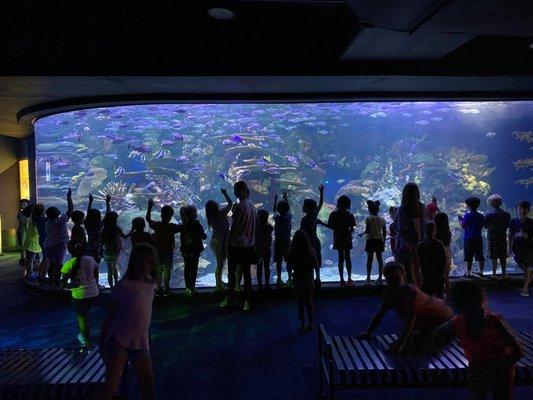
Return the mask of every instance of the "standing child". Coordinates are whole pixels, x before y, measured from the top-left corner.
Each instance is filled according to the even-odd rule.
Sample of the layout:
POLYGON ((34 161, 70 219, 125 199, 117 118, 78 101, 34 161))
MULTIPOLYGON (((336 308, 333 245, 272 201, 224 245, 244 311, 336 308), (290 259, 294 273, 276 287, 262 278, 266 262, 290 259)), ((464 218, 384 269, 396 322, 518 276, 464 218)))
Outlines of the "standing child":
POLYGON ((215 200, 210 200, 207 202, 205 207, 206 217, 208 225, 213 231, 210 242, 210 247, 216 259, 215 277, 216 287, 216 291, 224 291, 224 283, 222 279, 223 270, 227 255, 226 249, 229 231, 229 226, 228 215, 234 203, 227 193, 226 189, 220 189, 228 204, 222 209, 220 209, 220 205, 215 200))
POLYGON ((458 337, 459 341, 469 365, 469 388, 472 399, 485 399, 490 391, 493 399, 504 400, 511 400, 513 383, 515 375, 515 364, 522 356, 522 351, 512 331, 502 318, 490 312, 486 307, 486 297, 485 292, 481 286, 475 282, 469 281, 455 283, 451 290, 452 302, 459 313, 452 320, 442 325, 437 332, 437 337, 449 340, 454 336, 458 337))
POLYGON ((446 256, 443 243, 435 238, 436 230, 434 222, 431 221, 426 223, 425 239, 417 245, 417 255, 419 259, 420 267, 422 275, 422 283, 421 290, 430 295, 442 298, 445 287, 446 261, 446 256))
POLYGON ((479 277, 483 277, 484 265, 485 259, 483 253, 483 243, 482 232, 485 222, 484 216, 480 213, 477 210, 480 204, 480 199, 477 197, 470 197, 465 200, 465 204, 467 205, 468 211, 464 216, 458 215, 461 226, 464 230, 464 260, 467 264, 467 268, 466 277, 472 277, 472 266, 474 257, 479 263, 479 277))
POLYGON ((503 201, 501 196, 497 194, 494 194, 488 197, 487 204, 492 208, 485 213, 485 226, 487 229, 487 237, 489 252, 489 257, 492 262, 492 278, 496 278, 498 259, 502 270, 502 278, 504 279, 508 278, 506 271, 506 261, 508 253, 507 248, 507 231, 511 218, 509 213, 501 209, 503 201))
POLYGON ((85 244, 87 243, 87 237, 85 229, 83 225, 85 217, 85 215, 82 211, 78 210, 74 210, 71 215, 71 219, 74 224, 71 231, 71 240, 75 240, 85 244))
POLYGON ((28 205, 23 212, 24 217, 23 228, 24 233, 22 247, 25 252, 25 258, 26 266, 24 275, 29 279, 33 279, 33 263, 39 253, 42 251, 39 242, 39 233, 36 222, 37 218, 35 214, 34 206, 28 205))
POLYGON ((186 295, 190 296, 196 293, 195 287, 198 269, 200 254, 204 249, 203 240, 207 239, 204 229, 198 220, 197 209, 191 205, 181 207, 180 212, 182 223, 178 225, 180 234, 180 240, 181 244, 180 249, 184 262, 184 272, 186 291, 186 295))
POLYGON ((84 223, 88 240, 86 250, 87 255, 91 256, 99 266, 103 254, 103 250, 101 240, 101 233, 103 226, 100 210, 96 209, 92 207, 94 199, 92 195, 89 195, 86 215, 84 223))
POLYGON ((346 264, 346 269, 348 273, 348 286, 353 286, 353 282, 351 277, 352 265, 350 252, 353 247, 352 240, 353 240, 352 236, 356 222, 354 215, 349 212, 351 205, 351 201, 346 195, 338 197, 336 210, 331 213, 329 217, 328 222, 325 226, 333 230, 333 249, 336 249, 338 254, 338 267, 340 279, 340 286, 346 286, 346 283, 344 279, 344 264, 346 264))
POLYGON ((281 276, 282 270, 282 262, 285 261, 288 275, 287 286, 291 286, 292 278, 291 270, 286 258, 290 247, 292 224, 292 215, 290 212, 290 206, 288 200, 287 194, 285 191, 282 195, 283 199, 278 201, 278 195, 276 194, 274 198, 274 262, 276 263, 277 285, 278 289, 282 288, 283 284, 281 276))
POLYGON ((318 206, 314 199, 305 199, 303 203, 303 207, 302 211, 306 214, 302 218, 300 224, 300 229, 306 232, 310 242, 315 252, 315 256, 317 261, 317 266, 315 272, 315 286, 318 290, 321 286, 320 269, 322 264, 321 243, 318 237, 317 232, 318 216, 323 204, 324 198, 324 185, 320 185, 319 190, 320 196, 318 206))
POLYGON ((162 295, 166 297, 170 295, 170 276, 173 265, 174 252, 175 248, 175 236, 180 230, 178 224, 170 222, 174 214, 174 209, 170 206, 166 205, 161 208, 161 221, 153 221, 151 217, 151 213, 154 206, 154 202, 152 198, 148 202, 148 207, 146 215, 146 220, 149 226, 154 232, 154 239, 158 260, 158 269, 159 273, 156 277, 156 296, 162 295), (163 290, 161 290, 161 279, 163 282, 163 290))
POLYGON ((366 241, 365 250, 367 253, 367 275, 366 282, 367 284, 371 283, 371 274, 373 259, 375 254, 378 262, 379 270, 377 283, 382 284, 383 263, 382 254, 384 250, 384 242, 386 235, 386 226, 384 218, 378 216, 379 212, 380 202, 368 200, 367 203, 369 214, 365 221, 365 231, 359 235, 359 237, 366 233, 366 241))
POLYGON ((118 282, 118 265, 123 248, 122 240, 127 237, 117 223, 118 221, 118 214, 112 211, 110 206, 111 196, 107 194, 106 199, 106 213, 104 217, 101 235, 101 240, 104 250, 104 258, 107 268, 107 275, 109 287, 112 288, 118 282))
POLYGON ((250 192, 247 184, 243 181, 239 181, 234 184, 234 195, 239 199, 238 203, 234 204, 232 211, 232 220, 228 240, 228 295, 226 299, 220 303, 221 308, 236 304, 235 293, 237 266, 241 265, 241 269, 244 279, 244 290, 243 295, 244 299, 243 308, 244 311, 249 311, 251 307, 250 300, 250 294, 252 286, 250 267, 255 258, 254 250, 255 244, 255 240, 256 214, 254 204, 249 200, 250 192))
POLYGON ((132 221, 132 228, 128 236, 130 237, 132 249, 138 244, 141 243, 147 243, 151 245, 155 245, 154 244, 153 238, 151 234, 145 231, 146 224, 144 218, 140 217, 135 217, 132 221))
POLYGON ((269 217, 268 211, 262 209, 257 211, 257 221, 255 233, 256 241, 255 245, 260 259, 257 265, 257 275, 258 289, 263 290, 263 270, 264 272, 265 289, 270 289, 270 267, 271 257, 272 235, 274 228, 268 221, 269 217))
POLYGON ((71 293, 73 305, 76 313, 79 330, 77 338, 80 343, 85 346, 90 344, 91 332, 89 318, 89 312, 91 307, 99 293, 98 286, 98 266, 92 257, 85 255, 85 243, 74 240, 68 242, 68 249, 72 258, 65 263, 61 269, 62 277, 62 283, 65 284, 70 280, 72 283, 71 293))
POLYGON ((300 326, 298 330, 302 333, 312 331, 314 324, 313 287, 313 273, 317 266, 317 262, 314 250, 305 231, 299 230, 295 232, 287 257, 293 269, 294 279, 294 289, 296 296, 300 326), (307 311, 307 326, 305 319, 305 311, 307 311))
POLYGON ((100 351, 106 368, 105 373, 105 381, 96 399, 107 400, 115 396, 120 383, 123 370, 129 360, 133 365, 139 385, 142 399, 151 400, 155 399, 154 381, 150 353, 149 327, 150 327, 155 284, 155 278, 157 274, 157 255, 155 249, 147 243, 140 243, 133 248, 125 275, 112 290, 108 312, 102 325, 100 337, 100 351))
POLYGON ((436 230, 435 238, 443 244, 446 257, 446 267, 444 275, 445 280, 444 282, 447 295, 450 293, 450 282, 449 277, 451 269, 452 264, 451 243, 452 234, 449 226, 449 222, 448 215, 442 212, 438 212, 435 216, 434 220, 435 224, 435 232, 436 230))
POLYGON ((395 220, 396 213, 399 207, 395 206, 390 206, 389 209, 389 217, 392 221, 390 225, 389 226, 390 248, 392 254, 396 253, 395 252, 396 246, 397 226, 395 220))
POLYGON ((20 253, 19 266, 25 266, 26 264, 24 250, 22 250, 23 239, 24 233, 24 224, 25 218, 23 214, 24 209, 31 203, 28 199, 20 199, 19 202, 19 210, 17 214, 18 225, 17 232, 17 244, 20 248, 20 253))
POLYGON ((67 201, 68 207, 66 212, 63 215, 57 207, 49 207, 46 211, 47 220, 46 225, 46 239, 44 244, 46 256, 48 261, 48 272, 51 284, 56 287, 59 283, 60 277, 60 271, 63 264, 66 253, 68 240, 69 240, 67 227, 66 225, 74 208, 71 195, 71 188, 67 193, 67 201))
POLYGON ((528 216, 530 209, 530 203, 526 201, 520 201, 516 208, 517 214, 517 218, 513 218, 510 223, 509 236, 509 254, 513 254, 518 265, 524 272, 524 281, 521 295, 525 297, 529 296, 528 286, 532 279, 533 263, 533 219, 528 216))
POLYGON ((39 245, 41 248, 41 258, 40 263, 38 267, 38 278, 39 282, 43 282, 47 271, 47 267, 48 261, 46 255, 44 244, 46 239, 46 223, 47 219, 45 216, 45 209, 43 204, 38 203, 34 206, 33 211, 34 216, 35 214, 35 223, 39 236, 39 245))

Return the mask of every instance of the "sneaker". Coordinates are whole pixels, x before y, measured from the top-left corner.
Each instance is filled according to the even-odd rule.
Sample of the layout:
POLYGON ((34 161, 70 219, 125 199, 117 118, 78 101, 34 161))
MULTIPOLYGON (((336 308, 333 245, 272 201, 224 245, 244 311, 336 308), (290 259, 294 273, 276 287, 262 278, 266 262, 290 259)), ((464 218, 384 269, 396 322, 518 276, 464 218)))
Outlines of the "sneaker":
POLYGON ((86 346, 90 345, 90 341, 86 338, 80 333, 77 335, 77 339, 82 346, 86 346))
POLYGON ((155 296, 157 297, 161 297, 163 293, 162 290, 163 289, 156 289, 155 292, 155 296))
POLYGON ((343 287, 345 287, 346 286, 346 282, 343 280, 340 281, 340 286, 343 287))
POLYGON ((223 301, 219 303, 219 305, 222 309, 223 308, 234 305, 235 303, 228 297, 226 297, 223 301))
POLYGON ((366 282, 364 283, 368 285, 372 283, 372 280, 369 278, 368 277, 365 281, 366 282))
POLYGON ((352 286, 356 286, 355 285, 352 279, 350 279, 352 278, 348 279, 347 286, 354 287, 352 286))
POLYGON ((249 300, 245 300, 244 303, 243 307, 243 311, 249 311, 251 308, 250 302, 249 300))
POLYGON ((520 294, 522 297, 529 297, 529 292, 527 291, 522 290, 520 294))
POLYGON ((163 297, 169 297, 170 295, 170 290, 169 288, 165 288, 163 291, 163 297))

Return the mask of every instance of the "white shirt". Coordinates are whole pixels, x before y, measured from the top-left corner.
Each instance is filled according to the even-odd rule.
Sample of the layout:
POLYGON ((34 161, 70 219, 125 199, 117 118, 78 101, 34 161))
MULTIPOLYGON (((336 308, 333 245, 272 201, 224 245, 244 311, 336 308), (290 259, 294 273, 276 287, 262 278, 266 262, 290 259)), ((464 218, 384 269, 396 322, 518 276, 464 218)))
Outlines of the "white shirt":
MULTIPOLYGON (((79 283, 77 287, 70 289, 73 299, 81 299, 94 297, 99 295, 98 284, 94 276, 94 271, 98 266, 94 259, 89 256, 82 256, 79 268, 76 275, 73 280, 77 281, 79 283)), ((73 268, 76 263, 76 258, 72 258, 65 263, 61 269, 61 273, 66 274, 71 274, 73 268)))
POLYGON ((255 245, 255 236, 256 214, 253 203, 249 199, 245 199, 240 201, 233 206, 232 224, 231 225, 229 237, 229 245, 234 247, 243 248, 251 247, 255 245))

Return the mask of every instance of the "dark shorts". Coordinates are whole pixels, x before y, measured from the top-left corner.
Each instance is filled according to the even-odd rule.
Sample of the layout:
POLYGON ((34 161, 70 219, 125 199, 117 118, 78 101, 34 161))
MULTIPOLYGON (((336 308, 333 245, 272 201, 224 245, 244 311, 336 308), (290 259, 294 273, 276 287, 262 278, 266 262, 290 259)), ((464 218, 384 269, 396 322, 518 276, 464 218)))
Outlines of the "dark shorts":
POLYGON ((158 267, 161 269, 172 269, 173 265, 173 261, 174 253, 172 252, 163 252, 158 255, 158 267))
POLYGON ((468 262, 472 262, 475 257, 475 261, 482 262, 486 260, 483 254, 483 239, 469 239, 464 241, 464 261, 468 262))
POLYGON ((312 237, 310 238, 311 246, 313 247, 319 268, 321 267, 322 263, 321 243, 318 237, 312 237))
POLYGON ((304 297, 308 296, 312 294, 314 289, 314 278, 313 274, 312 274, 301 277, 295 275, 293 280, 294 290, 297 297, 304 297))
POLYGON ((66 254, 67 248, 66 244, 61 243, 46 247, 45 251, 47 260, 51 263, 58 265, 63 265, 66 254))
POLYGON ((384 241, 380 239, 370 239, 366 241, 365 250, 366 252, 377 253, 382 253, 384 250, 384 241))
POLYGON ((279 262, 286 261, 286 258, 289 251, 290 245, 290 241, 275 241, 274 244, 274 262, 279 262))
POLYGON ((94 302, 96 298, 97 297, 92 297, 88 298, 78 299, 72 298, 72 303, 75 310, 76 314, 80 315, 84 315, 88 313, 94 302))

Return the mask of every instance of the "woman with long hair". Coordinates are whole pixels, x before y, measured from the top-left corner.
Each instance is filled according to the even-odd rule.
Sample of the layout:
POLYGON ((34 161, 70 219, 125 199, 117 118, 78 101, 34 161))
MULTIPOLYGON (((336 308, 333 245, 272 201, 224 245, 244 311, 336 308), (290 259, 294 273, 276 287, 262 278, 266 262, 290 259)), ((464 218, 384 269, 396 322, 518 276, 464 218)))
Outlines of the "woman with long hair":
POLYGON ((424 204, 420 202, 420 192, 416 183, 410 182, 403 187, 401 204, 397 211, 395 218, 395 223, 397 228, 396 247, 394 253, 395 259, 403 264, 406 271, 406 275, 407 281, 420 287, 422 282, 421 274, 416 255, 417 244, 424 239, 425 214, 425 208, 424 204))

